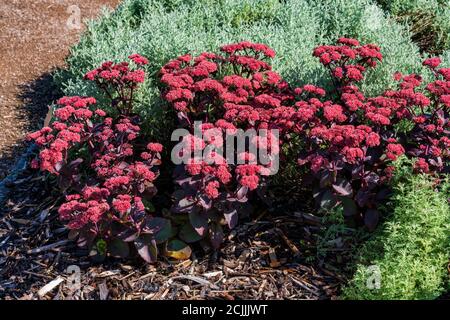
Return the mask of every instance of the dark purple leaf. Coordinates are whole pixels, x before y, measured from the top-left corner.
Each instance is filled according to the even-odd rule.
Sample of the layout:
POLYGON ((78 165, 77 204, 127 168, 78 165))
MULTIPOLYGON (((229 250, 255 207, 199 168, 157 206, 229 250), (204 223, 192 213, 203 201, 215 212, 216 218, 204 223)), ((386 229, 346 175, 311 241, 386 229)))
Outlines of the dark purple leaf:
POLYGON ((217 249, 220 248, 220 247, 223 242, 223 240, 224 236, 222 227, 218 224, 217 223, 213 223, 210 228, 210 240, 213 247, 213 248, 217 249))
POLYGON ((364 179, 365 181, 369 186, 369 188, 373 188, 377 186, 380 178, 376 173, 372 172, 368 173, 370 174, 365 175, 364 179))
POLYGON ((178 111, 177 116, 179 123, 179 125, 183 127, 185 126, 189 126, 191 123, 188 116, 187 116, 186 112, 179 112, 178 111))
POLYGON ((336 183, 332 185, 333 188, 339 195, 344 196, 350 196, 353 192, 351 185, 347 180, 343 179, 339 179, 336 183))
POLYGON ((198 212, 198 210, 192 210, 189 214, 189 219, 193 227, 200 236, 204 236, 206 231, 208 227, 208 223, 207 219, 198 212))
POLYGON ((173 211, 176 213, 186 213, 192 211, 193 205, 194 207, 194 202, 191 200, 185 197, 185 198, 180 199, 177 204, 173 207, 173 211))
POLYGON ((341 199, 343 207, 343 212, 344 216, 353 216, 357 214, 358 213, 358 209, 355 203, 351 198, 343 197, 341 199))
POLYGON ((118 168, 122 169, 122 170, 128 167, 129 165, 127 162, 123 161, 119 163, 118 168))
POLYGON ((238 219, 238 213, 236 209, 234 208, 230 209, 232 210, 228 210, 224 212, 224 216, 227 223, 230 229, 232 229, 237 225, 238 219))
POLYGON ((210 198, 205 195, 201 195, 199 198, 199 200, 198 204, 203 207, 204 210, 206 211, 210 209, 211 209, 212 205, 212 200, 210 198))
POLYGON ((168 240, 172 232, 172 228, 171 225, 170 220, 163 218, 158 217, 154 217, 149 219, 144 223, 143 230, 144 233, 148 233, 153 235, 155 240, 158 244, 168 240))
POLYGON ((149 199, 153 197, 157 194, 157 188, 151 183, 146 185, 143 191, 140 193, 144 194, 142 195, 149 199))
POLYGON ((131 242, 135 240, 138 236, 138 232, 136 229, 132 228, 127 228, 119 233, 117 236, 120 239, 126 242, 131 242))
POLYGON ((333 173, 327 170, 326 171, 322 171, 320 175, 320 187, 323 188, 327 187, 331 185, 333 180, 333 173))
POLYGON ((423 152, 419 149, 417 148, 413 148, 409 150, 408 151, 408 155, 415 157, 417 157, 423 152))
POLYGON ((371 232, 375 230, 377 225, 379 221, 380 215, 379 211, 374 209, 368 209, 365 213, 364 218, 364 222, 367 227, 371 232))
POLYGON ((195 229, 194 229, 190 223, 185 223, 182 227, 179 234, 180 239, 186 242, 187 243, 193 243, 201 240, 203 237, 199 235, 195 229))
POLYGON ((238 209, 238 216, 241 217, 249 217, 251 213, 252 214, 254 210, 253 206, 249 203, 248 202, 240 205, 238 209))
POLYGON ((91 232, 87 231, 80 231, 79 236, 77 240, 77 245, 82 248, 89 248, 93 245, 95 238, 95 234, 91 232))
POLYGON ((82 158, 78 158, 74 160, 69 163, 69 167, 72 169, 76 168, 82 163, 83 163, 84 160, 82 158))
POLYGON ((327 210, 332 209, 337 203, 337 199, 335 195, 329 190, 326 190, 322 195, 320 201, 320 208, 327 210))
POLYGON ((352 168, 351 174, 352 172, 352 177, 353 179, 357 179, 361 176, 360 175, 364 170, 364 165, 357 165, 353 167, 352 168))
POLYGON ((136 239, 134 243, 137 250, 139 254, 145 261, 149 263, 152 263, 156 262, 157 258, 158 251, 155 240, 150 240, 144 236, 141 236, 136 239))
POLYGON ((64 161, 60 161, 55 164, 55 168, 56 172, 60 172, 63 168, 65 166, 65 162, 64 161))
POLYGON ((437 157, 436 160, 435 160, 431 158, 429 159, 429 163, 434 166, 437 167, 442 167, 443 163, 442 164, 442 159, 439 157, 437 157))
POLYGON ((248 188, 248 187, 243 186, 237 191, 236 196, 238 200, 241 200, 245 198, 246 200, 246 196, 247 194, 249 189, 248 188))
POLYGON ((389 198, 392 192, 391 191, 389 188, 382 188, 376 195, 376 200, 381 201, 383 201, 389 198))
POLYGON ((185 191, 181 189, 179 189, 177 190, 172 193, 172 197, 177 201, 179 201, 184 198, 186 197, 185 191))
POLYGON ((79 230, 70 230, 68 234, 68 239, 70 240, 74 240, 78 238, 76 237, 78 237, 80 233, 79 230))
POLYGON ((357 202, 360 207, 365 207, 368 202, 370 199, 370 192, 366 189, 359 189, 355 197, 356 202, 357 202))
POLYGON ((111 256, 118 258, 124 258, 128 257, 129 253, 129 245, 128 243, 116 238, 117 239, 112 240, 108 245, 108 250, 111 256))

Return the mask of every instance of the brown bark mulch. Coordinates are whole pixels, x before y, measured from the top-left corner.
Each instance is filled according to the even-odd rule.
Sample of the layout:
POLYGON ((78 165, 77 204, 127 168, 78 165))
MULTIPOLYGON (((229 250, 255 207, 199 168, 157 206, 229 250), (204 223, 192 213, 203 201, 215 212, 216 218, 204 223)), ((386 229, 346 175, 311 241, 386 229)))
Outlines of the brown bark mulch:
POLYGON ((71 16, 70 6, 79 6, 81 20, 96 17, 103 6, 114 8, 120 0, 9 0, 0 2, 0 129, 0 180, 7 175, 18 154, 23 151, 22 141, 25 134, 41 127, 44 117, 48 110, 47 106, 58 97, 59 93, 57 89, 52 83, 51 73, 56 69, 64 66, 64 58, 68 55, 69 47, 77 41, 84 25, 79 29, 72 28, 66 23, 71 16))
POLYGON ((58 222, 57 215, 58 197, 42 175, 28 171, 23 173, 18 180, 9 186, 13 192, 0 214, 0 299, 202 299, 336 299, 341 285, 347 281, 340 271, 336 272, 347 249, 343 244, 331 250, 330 258, 324 261, 315 260, 315 235, 323 228, 321 219, 298 211, 286 211, 276 215, 263 212, 242 223, 229 234, 223 248, 219 252, 205 251, 198 246, 190 260, 174 261, 163 258, 155 265, 144 264, 138 259, 121 260, 109 258, 101 264, 95 264, 89 258, 86 251, 77 247, 73 242, 67 240, 68 231, 58 222), (80 286, 71 286, 75 278, 66 271, 74 266, 81 268, 80 286))

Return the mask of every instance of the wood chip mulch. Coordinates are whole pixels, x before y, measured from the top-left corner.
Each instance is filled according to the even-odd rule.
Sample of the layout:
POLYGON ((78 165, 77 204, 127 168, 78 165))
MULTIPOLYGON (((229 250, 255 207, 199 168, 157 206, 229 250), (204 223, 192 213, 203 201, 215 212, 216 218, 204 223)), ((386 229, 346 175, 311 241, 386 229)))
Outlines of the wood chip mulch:
POLYGON ((252 220, 241 224, 229 234, 223 248, 218 252, 205 251, 195 247, 192 259, 180 262, 163 259, 155 265, 144 264, 139 259, 127 260, 109 259, 101 264, 94 264, 83 250, 67 239, 67 230, 58 222, 56 210, 59 200, 53 195, 44 177, 36 173, 25 172, 18 180, 9 186, 14 191, 0 211, 0 299, 159 299, 308 299, 335 299, 345 278, 325 263, 307 263, 307 257, 314 248, 313 235, 321 228, 319 219, 306 213, 294 212, 275 216, 264 212, 252 220), (80 270, 79 278, 69 272, 75 268, 80 270))

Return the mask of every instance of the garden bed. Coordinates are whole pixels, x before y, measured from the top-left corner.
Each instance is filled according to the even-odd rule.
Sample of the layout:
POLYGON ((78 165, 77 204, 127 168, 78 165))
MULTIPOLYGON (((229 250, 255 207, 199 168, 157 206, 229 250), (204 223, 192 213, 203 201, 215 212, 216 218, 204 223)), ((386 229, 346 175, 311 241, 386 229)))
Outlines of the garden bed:
POLYGON ((18 164, 25 169, 9 176, 0 187, 0 232, 0 299, 226 299, 435 299, 449 289, 448 265, 450 226, 450 150, 450 55, 431 58, 422 56, 407 31, 369 0, 338 1, 214 0, 189 1, 167 0, 125 0, 116 11, 89 25, 87 31, 68 56, 68 68, 57 73, 55 83, 66 96, 53 102, 43 128, 26 136, 31 146, 18 164), (226 144, 226 160, 223 155, 225 140, 239 132, 270 130, 244 141, 245 151, 226 144), (178 145, 169 136, 182 131, 178 145))

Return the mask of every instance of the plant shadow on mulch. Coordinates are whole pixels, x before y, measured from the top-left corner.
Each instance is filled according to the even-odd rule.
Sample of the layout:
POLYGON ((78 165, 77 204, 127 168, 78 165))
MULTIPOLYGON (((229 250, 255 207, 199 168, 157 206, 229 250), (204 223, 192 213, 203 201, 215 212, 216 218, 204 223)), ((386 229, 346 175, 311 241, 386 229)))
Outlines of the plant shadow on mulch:
MULTIPOLYGON (((48 106, 52 105, 57 99, 63 96, 62 91, 55 85, 53 78, 53 74, 58 70, 52 70, 54 71, 44 73, 39 77, 32 81, 19 86, 20 90, 18 97, 21 102, 19 114, 20 114, 23 121, 28 124, 27 127, 22 128, 23 132, 30 132, 38 130, 42 127, 45 118, 48 112, 48 106)), ((19 143, 11 146, 2 152, 0 156, 0 180, 9 174, 17 159, 24 151, 25 147, 25 143, 19 143)))
POLYGON ((109 258, 101 264, 92 263, 85 250, 79 248, 72 242, 67 240, 68 231, 58 222, 56 210, 61 200, 56 192, 40 173, 29 170, 22 174, 11 187, 12 192, 5 205, 0 210, 0 299, 229 299, 337 299, 341 285, 347 280, 342 271, 349 260, 351 249, 345 245, 335 250, 324 260, 316 259, 316 236, 324 227, 320 219, 297 207, 295 211, 289 210, 289 200, 282 200, 283 204, 274 206, 272 212, 264 211, 257 213, 250 219, 242 222, 229 233, 222 250, 215 252, 196 246, 191 260, 173 261, 163 258, 155 265, 146 264, 138 259, 121 260, 109 258), (80 269, 80 276, 68 274, 68 269, 80 269))

